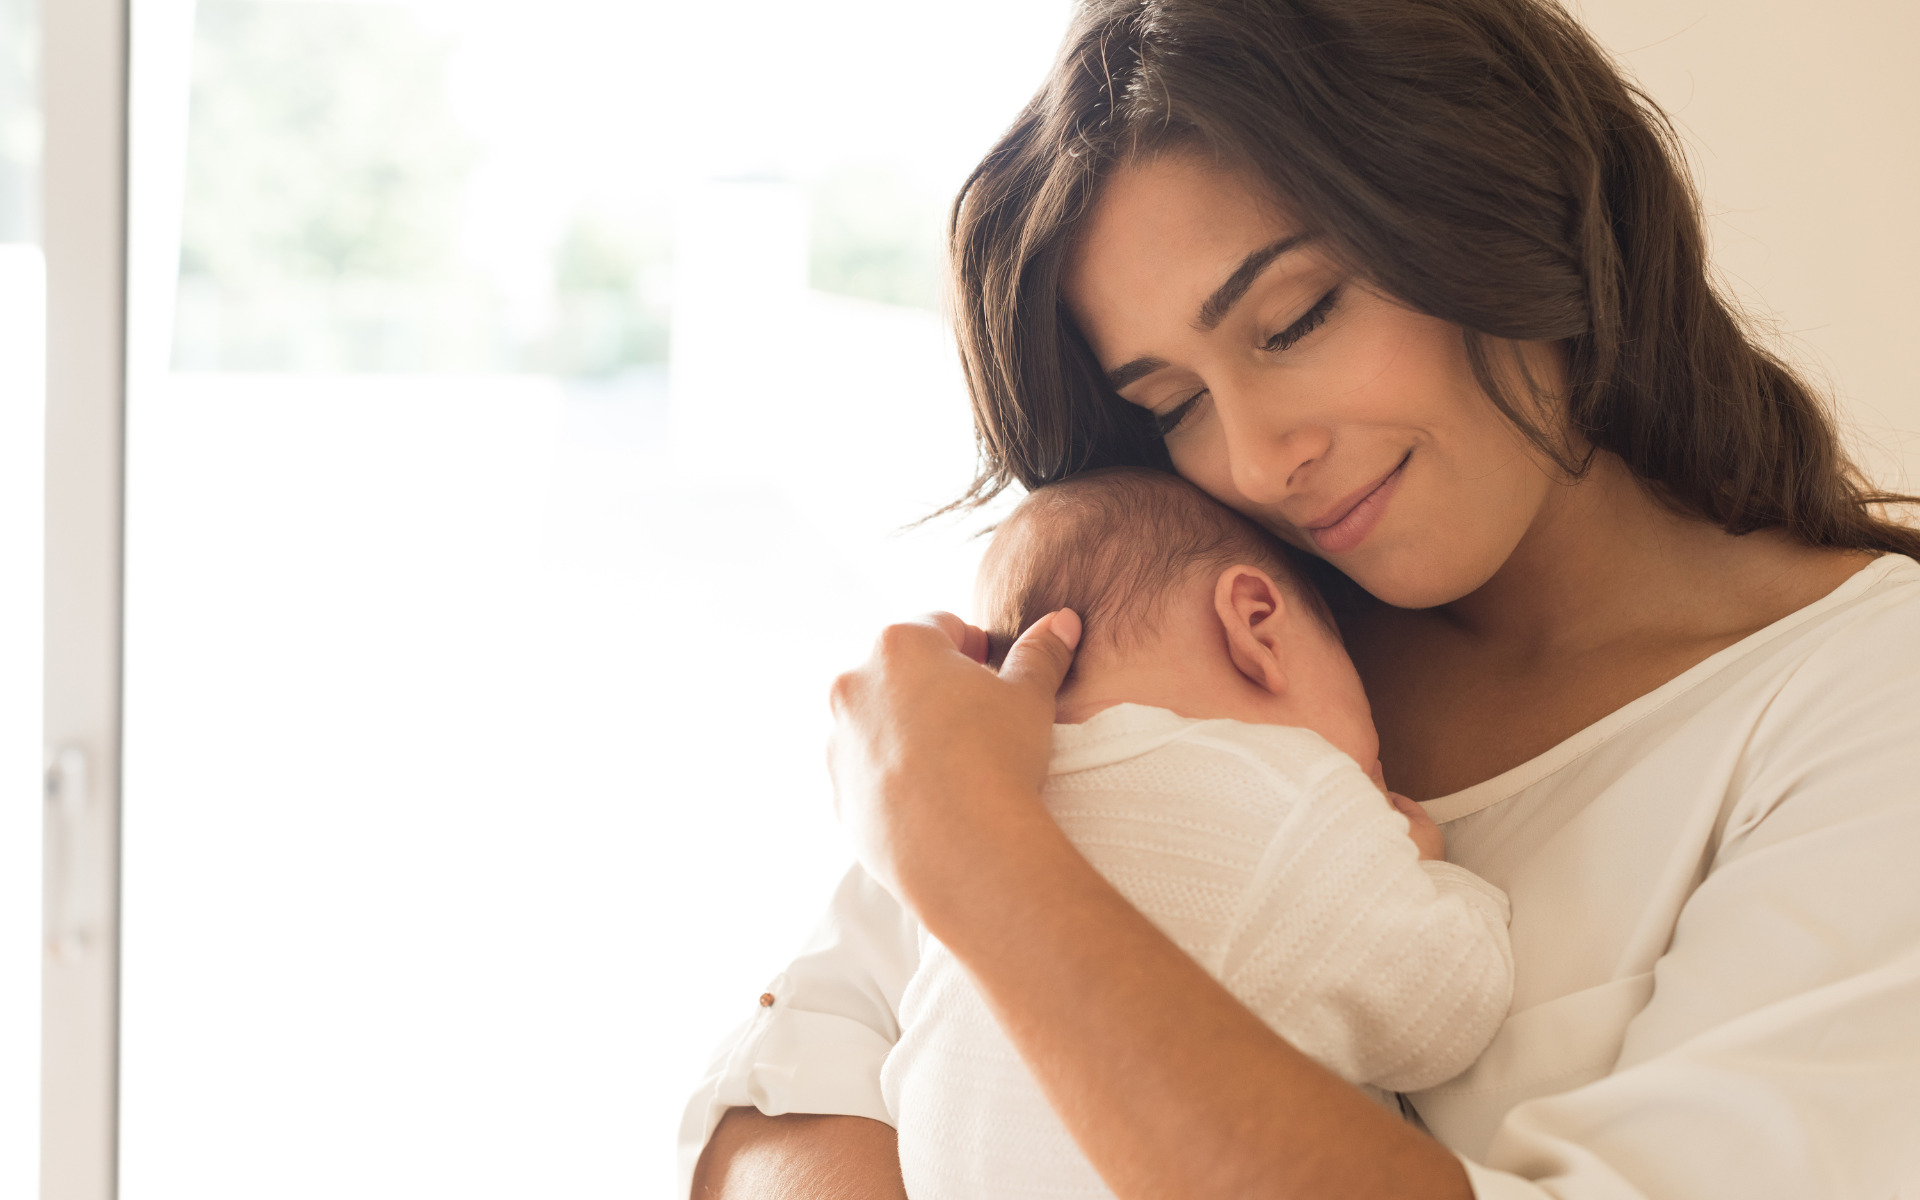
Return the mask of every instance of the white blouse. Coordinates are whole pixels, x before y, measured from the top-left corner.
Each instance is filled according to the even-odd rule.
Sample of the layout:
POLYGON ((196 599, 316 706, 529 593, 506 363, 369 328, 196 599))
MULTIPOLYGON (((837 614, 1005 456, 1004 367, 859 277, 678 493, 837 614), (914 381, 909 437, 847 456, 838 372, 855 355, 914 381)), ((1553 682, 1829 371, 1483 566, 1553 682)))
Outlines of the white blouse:
MULTIPOLYGON (((1827 597, 1742 640, 1522 766, 1425 806, 1447 832, 1450 858, 1509 893, 1515 974, 1513 1010, 1484 1056, 1462 1076, 1410 1098, 1432 1133, 1461 1157, 1481 1200, 1739 1197, 1743 1200, 1920 1197, 1920 563, 1893 555, 1874 561, 1827 597)), ((890 897, 856 870, 841 886, 816 937, 769 989, 772 999, 724 1044, 687 1110, 680 1135, 683 1193, 702 1145, 727 1107, 887 1118, 879 1069, 898 1034, 898 1002, 918 960, 916 925, 890 897)))

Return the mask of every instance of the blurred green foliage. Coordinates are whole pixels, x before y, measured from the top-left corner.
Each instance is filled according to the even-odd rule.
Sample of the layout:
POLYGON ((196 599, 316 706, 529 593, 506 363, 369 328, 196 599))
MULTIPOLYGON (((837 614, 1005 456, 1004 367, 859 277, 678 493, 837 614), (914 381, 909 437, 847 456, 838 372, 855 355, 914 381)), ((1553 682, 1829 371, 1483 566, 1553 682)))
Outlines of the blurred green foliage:
POLYGON ((446 77, 454 40, 425 27, 407 6, 287 0, 200 0, 196 20, 188 159, 174 356, 178 368, 227 370, 527 370, 598 378, 666 360, 671 243, 660 206, 578 210, 554 246, 551 296, 506 296, 462 261, 460 239, 467 190, 481 147, 457 122, 447 100, 446 77))
POLYGON ((39 162, 41 135, 38 74, 39 6, 34 0, 0 0, 0 242, 29 242, 39 240, 39 162))
POLYGON ((202 0, 198 3, 181 273, 241 286, 293 279, 422 281, 444 277, 455 263, 461 198, 476 151, 452 118, 443 87, 449 44, 421 29, 408 9, 388 5, 202 0))
POLYGON ((174 358, 177 368, 229 370, 349 370, 486 369, 502 365, 496 307, 464 275, 459 252, 464 195, 479 149, 453 118, 444 87, 452 40, 423 28, 406 6, 288 0, 199 0, 197 5, 174 358))
POLYGON ((637 208, 616 214, 584 210, 574 213, 557 245, 553 262, 555 318, 540 355, 547 368, 569 375, 596 377, 614 374, 631 366, 667 361, 670 313, 668 295, 671 272, 671 245, 666 217, 637 208))
POLYGON ((937 308, 941 299, 945 205, 914 187, 899 171, 880 163, 839 164, 822 176, 811 189, 812 218, 811 283, 817 290, 913 307, 937 308))
MULTIPOLYGON (((495 280, 462 258, 462 229, 469 187, 484 148, 457 120, 447 98, 447 72, 458 44, 405 5, 308 0, 198 0, 173 363, 184 369, 297 371, 522 370, 601 378, 667 360, 673 247, 666 163, 648 195, 612 202, 583 197, 555 234, 546 278, 495 280)), ((944 205, 884 162, 832 167, 812 183, 811 281, 820 290, 897 305, 937 308, 940 294, 944 205)), ((0 0, 0 13, 9 10, 31 0, 0 0)))

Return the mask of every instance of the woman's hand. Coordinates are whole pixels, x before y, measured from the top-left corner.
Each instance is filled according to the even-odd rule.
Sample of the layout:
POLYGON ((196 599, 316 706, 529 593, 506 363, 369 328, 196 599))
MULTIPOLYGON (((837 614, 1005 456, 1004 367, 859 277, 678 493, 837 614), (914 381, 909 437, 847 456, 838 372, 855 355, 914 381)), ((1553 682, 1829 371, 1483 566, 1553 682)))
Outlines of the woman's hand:
POLYGON ((836 679, 831 695, 836 721, 828 755, 839 814, 867 871, 911 906, 918 907, 917 897, 943 885, 942 871, 963 868, 968 856, 957 848, 1042 811, 1038 797, 1049 763, 1056 693, 1072 661, 1082 628, 1075 613, 1063 609, 1039 620, 1014 644, 998 674, 986 667, 987 634, 946 612, 884 629, 868 662, 836 679))

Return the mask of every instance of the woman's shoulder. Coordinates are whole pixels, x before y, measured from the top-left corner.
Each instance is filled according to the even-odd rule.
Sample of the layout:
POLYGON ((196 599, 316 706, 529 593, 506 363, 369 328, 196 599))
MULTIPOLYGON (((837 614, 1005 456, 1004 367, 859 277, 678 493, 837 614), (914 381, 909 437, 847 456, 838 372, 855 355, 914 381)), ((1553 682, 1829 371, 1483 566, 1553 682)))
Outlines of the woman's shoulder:
POLYGON ((1866 587, 1889 595, 1901 594, 1912 600, 1920 587, 1920 563, 1907 555, 1890 553, 1879 556, 1862 569, 1861 575, 1867 580, 1866 587))
POLYGON ((1766 679, 1749 742, 1748 761, 1800 772, 1843 753, 1862 767, 1872 762, 1898 765, 1897 775, 1920 770, 1920 618, 1920 562, 1890 554, 1869 564, 1829 596, 1781 624, 1787 626, 1758 656, 1759 678, 1766 679))
POLYGON ((1754 715, 1762 726, 1831 727, 1841 721, 1920 726, 1920 690, 1911 684, 1920 674, 1920 564, 1905 556, 1888 555, 1872 560, 1824 596, 1779 619, 1705 661, 1662 690, 1692 691, 1695 684, 1754 715))
POLYGON ((1852 669, 1895 669, 1920 657, 1920 564, 1907 556, 1888 554, 1869 562, 1827 595, 1755 635, 1768 641, 1771 633, 1806 656, 1809 665, 1842 666, 1852 669))

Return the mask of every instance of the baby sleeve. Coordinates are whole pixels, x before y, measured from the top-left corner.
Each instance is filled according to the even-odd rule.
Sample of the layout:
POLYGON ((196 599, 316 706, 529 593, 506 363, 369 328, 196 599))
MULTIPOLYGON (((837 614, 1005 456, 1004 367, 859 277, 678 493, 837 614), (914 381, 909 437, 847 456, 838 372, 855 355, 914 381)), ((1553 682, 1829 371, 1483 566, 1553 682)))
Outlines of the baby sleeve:
POLYGON ((1464 869, 1444 862, 1420 862, 1403 818, 1359 769, 1344 758, 1295 804, 1259 861, 1227 937, 1219 976, 1227 987, 1288 1042, 1350 1081, 1402 1092, 1433 1086, 1467 1069, 1499 1030, 1511 1001, 1513 970, 1505 893, 1464 869))

